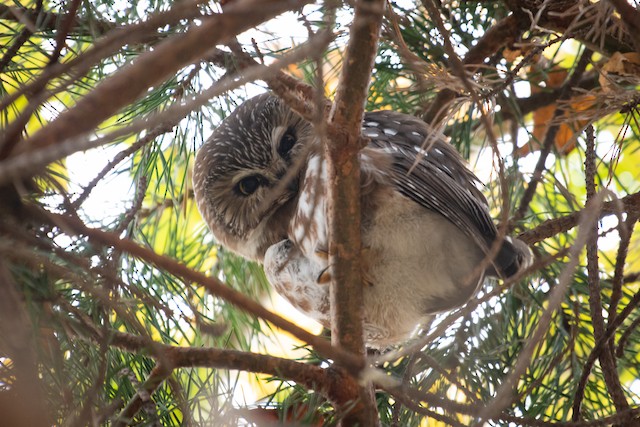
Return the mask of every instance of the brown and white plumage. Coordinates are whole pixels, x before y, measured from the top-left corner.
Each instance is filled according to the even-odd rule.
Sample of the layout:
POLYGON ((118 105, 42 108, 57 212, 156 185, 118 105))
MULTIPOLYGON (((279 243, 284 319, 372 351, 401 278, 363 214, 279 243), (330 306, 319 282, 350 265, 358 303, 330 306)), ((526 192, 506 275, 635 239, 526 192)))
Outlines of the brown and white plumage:
MULTIPOLYGON (((385 346, 404 341, 416 326, 429 315, 461 305, 474 295, 486 274, 509 277, 528 262, 529 250, 520 242, 505 238, 498 253, 486 269, 479 268, 499 234, 488 212, 486 199, 476 187, 477 179, 466 167, 457 152, 423 122, 411 116, 387 111, 365 113, 362 132, 371 142, 360 152, 361 174, 363 264, 365 268, 364 305, 366 339, 371 346, 385 346)), ((331 268, 327 264, 327 228, 326 166, 321 147, 311 125, 303 120, 272 95, 264 94, 247 101, 225 120, 198 152, 194 174, 194 188, 199 208, 218 241, 247 258, 263 262, 267 276, 274 287, 296 307, 325 325, 329 324, 329 288, 320 278, 331 268)))

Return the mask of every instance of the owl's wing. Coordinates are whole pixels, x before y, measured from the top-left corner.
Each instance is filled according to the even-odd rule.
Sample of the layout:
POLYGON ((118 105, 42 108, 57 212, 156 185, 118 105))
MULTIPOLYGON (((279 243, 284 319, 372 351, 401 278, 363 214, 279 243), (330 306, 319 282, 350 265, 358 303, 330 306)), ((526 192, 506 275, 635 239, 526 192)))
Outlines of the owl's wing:
POLYGON ((486 250, 496 237, 497 231, 488 211, 486 199, 476 186, 477 177, 467 169, 462 159, 455 149, 441 138, 433 138, 434 133, 426 123, 414 117, 389 111, 378 111, 365 113, 362 134, 370 139, 369 147, 387 152, 393 159, 389 177, 400 193, 429 210, 440 213, 462 230, 482 248, 486 250))

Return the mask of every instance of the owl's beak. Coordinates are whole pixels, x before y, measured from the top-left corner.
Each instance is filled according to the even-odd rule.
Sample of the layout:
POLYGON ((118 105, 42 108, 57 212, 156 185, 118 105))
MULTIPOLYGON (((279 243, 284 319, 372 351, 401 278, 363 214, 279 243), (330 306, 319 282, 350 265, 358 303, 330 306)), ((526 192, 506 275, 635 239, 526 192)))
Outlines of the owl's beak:
POLYGON ((284 179, 287 180, 285 187, 288 193, 293 194, 298 194, 299 188, 300 176, 296 174, 288 177, 287 178, 285 169, 276 175, 279 182, 284 179))
POLYGON ((300 179, 299 176, 295 176, 291 178, 289 183, 287 184, 287 188, 291 193, 296 194, 298 193, 299 189, 299 183, 300 179))

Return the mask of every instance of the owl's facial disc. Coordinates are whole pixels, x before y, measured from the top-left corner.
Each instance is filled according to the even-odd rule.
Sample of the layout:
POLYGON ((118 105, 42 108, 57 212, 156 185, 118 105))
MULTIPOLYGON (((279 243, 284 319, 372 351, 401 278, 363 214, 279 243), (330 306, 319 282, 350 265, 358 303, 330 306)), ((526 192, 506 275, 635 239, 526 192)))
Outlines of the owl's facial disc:
POLYGON ((294 126, 281 125, 273 128, 270 137, 270 155, 267 162, 252 168, 237 171, 232 181, 232 194, 237 203, 224 211, 225 216, 222 220, 223 226, 231 236, 227 236, 226 244, 246 257, 260 260, 269 246, 287 238, 287 226, 293 213, 298 195, 301 165, 300 159, 301 147, 294 126), (237 215, 243 216, 244 221, 237 221, 237 215))
POLYGON ((288 225, 293 214, 299 191, 299 184, 310 145, 314 139, 312 126, 292 111, 276 97, 262 95, 247 101, 221 123, 212 136, 199 151, 194 172, 194 190, 197 196, 198 206, 217 240, 231 249, 248 258, 261 260, 268 247, 286 238, 288 225))
MULTIPOLYGON (((296 127, 286 124, 275 127, 272 132, 271 141, 272 155, 270 164, 262 170, 262 174, 249 175, 238 182, 237 189, 241 194, 248 198, 259 192, 255 197, 256 225, 269 220, 271 216, 277 215, 279 219, 289 220, 291 213, 287 213, 288 208, 282 209, 284 205, 293 203, 297 198, 299 190, 301 175, 302 161, 306 156, 299 155, 305 150, 298 139, 296 127)), ((286 238, 284 232, 282 238, 286 238)))

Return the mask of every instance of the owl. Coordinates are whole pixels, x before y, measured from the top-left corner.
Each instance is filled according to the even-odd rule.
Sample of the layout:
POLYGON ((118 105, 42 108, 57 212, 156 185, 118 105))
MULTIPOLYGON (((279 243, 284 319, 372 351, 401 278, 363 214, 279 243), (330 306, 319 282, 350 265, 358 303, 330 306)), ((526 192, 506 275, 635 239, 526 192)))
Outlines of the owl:
MULTIPOLYGON (((523 242, 508 237, 500 240, 477 179, 453 147, 421 120, 409 115, 388 111, 365 112, 361 134, 370 141, 359 153, 361 173, 361 220, 365 340, 370 347, 384 348, 407 340, 418 325, 434 314, 460 306, 473 297, 487 276, 508 278, 530 264, 531 252, 523 242), (489 253, 496 254, 491 260, 486 260, 489 253)), ((327 167, 321 140, 312 126, 274 95, 266 93, 246 101, 220 124, 196 155, 193 178, 195 198, 200 212, 218 242, 246 258, 262 263, 267 277, 275 289, 301 311, 326 326, 330 326, 328 235, 327 167)))

